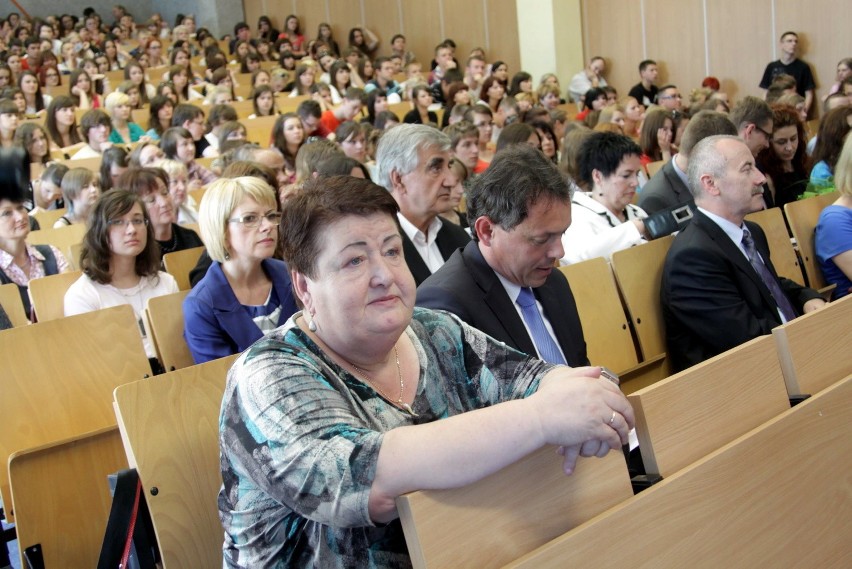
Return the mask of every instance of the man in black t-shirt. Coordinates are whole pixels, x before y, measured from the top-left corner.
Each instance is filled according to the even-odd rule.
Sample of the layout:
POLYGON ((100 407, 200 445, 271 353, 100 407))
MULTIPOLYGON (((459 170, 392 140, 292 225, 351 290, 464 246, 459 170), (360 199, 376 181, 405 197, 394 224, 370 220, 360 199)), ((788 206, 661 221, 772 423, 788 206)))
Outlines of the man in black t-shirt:
POLYGON ((805 108, 810 111, 813 99, 814 90, 816 86, 813 77, 810 66, 805 62, 797 58, 798 38, 796 32, 788 31, 781 36, 780 47, 781 55, 779 59, 768 64, 765 69, 763 76, 759 85, 762 89, 767 90, 776 76, 780 74, 789 74, 796 80, 796 91, 805 98, 805 108))
POLYGON ((639 65, 639 70, 641 81, 630 90, 628 95, 636 99, 639 103, 643 104, 646 108, 655 103, 658 88, 654 84, 657 78, 658 70, 656 62, 652 60, 644 60, 639 65))

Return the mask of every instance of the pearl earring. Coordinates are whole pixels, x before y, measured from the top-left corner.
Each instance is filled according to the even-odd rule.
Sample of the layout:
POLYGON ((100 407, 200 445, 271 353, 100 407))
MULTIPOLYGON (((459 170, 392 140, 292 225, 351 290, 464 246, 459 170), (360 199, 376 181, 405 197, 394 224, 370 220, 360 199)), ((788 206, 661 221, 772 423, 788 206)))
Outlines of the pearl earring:
POLYGON ((317 325, 314 319, 310 318, 307 325, 310 331, 315 333, 317 330, 317 325))

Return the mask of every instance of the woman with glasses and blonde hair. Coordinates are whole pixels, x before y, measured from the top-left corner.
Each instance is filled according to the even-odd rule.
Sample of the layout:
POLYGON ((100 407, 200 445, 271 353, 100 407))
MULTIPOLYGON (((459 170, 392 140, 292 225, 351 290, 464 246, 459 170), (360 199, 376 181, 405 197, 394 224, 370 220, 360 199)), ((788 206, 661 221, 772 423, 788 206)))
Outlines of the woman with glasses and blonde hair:
POLYGON ((156 359, 156 351, 143 323, 142 312, 150 298, 178 292, 178 285, 172 276, 160 270, 159 254, 148 213, 140 197, 126 190, 114 189, 102 196, 95 205, 83 243, 80 258, 80 265, 84 274, 70 286, 64 297, 64 314, 70 316, 121 305, 131 305, 138 320, 145 350, 155 372, 162 370, 156 359))
POLYGON ((201 201, 199 215, 200 229, 210 257, 214 261, 205 275, 184 301, 185 337, 195 362, 199 363, 241 352, 253 343, 284 323, 297 311, 287 265, 282 261, 272 258, 278 246, 278 224, 281 218, 275 191, 263 179, 252 177, 240 177, 231 179, 223 178, 210 185, 201 201))

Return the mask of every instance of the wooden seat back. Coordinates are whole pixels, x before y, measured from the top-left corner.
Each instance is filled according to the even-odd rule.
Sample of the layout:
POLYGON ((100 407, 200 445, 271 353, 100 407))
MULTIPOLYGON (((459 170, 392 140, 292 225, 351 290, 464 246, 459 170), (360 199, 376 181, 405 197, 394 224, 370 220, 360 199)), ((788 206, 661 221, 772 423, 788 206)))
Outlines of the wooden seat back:
POLYGON ((46 210, 35 213, 31 213, 29 214, 38 221, 40 228, 44 229, 53 228, 54 223, 61 217, 67 213, 66 207, 54 210, 46 210))
POLYGON ((397 505, 412 561, 415 568, 500 567, 614 506, 632 497, 633 493, 623 454, 616 450, 603 459, 580 459, 573 474, 567 477, 561 467, 562 460, 553 447, 544 447, 518 462, 474 484, 451 490, 414 492, 397 498, 397 505))
POLYGON ((147 313, 152 334, 159 358, 164 368, 168 371, 184 368, 193 365, 194 361, 183 335, 184 327, 184 320, 182 304, 189 291, 184 290, 179 292, 160 296, 149 299, 147 305, 147 313))
POLYGON ((97 567, 112 500, 107 479, 108 475, 127 468, 127 460, 123 450, 120 434, 116 427, 109 427, 101 430, 36 448, 14 453, 9 459, 9 476, 15 515, 16 532, 21 553, 21 567, 28 567, 23 555, 27 549, 37 547, 40 551, 46 567, 97 567))
POLYGON ((850 333, 850 323, 852 323, 852 294, 817 311, 804 315, 772 330, 774 336, 787 388, 789 395, 814 394, 834 383, 838 378, 852 374, 852 350, 849 345, 850 333))
POLYGON ((195 247, 165 254, 163 257, 163 263, 166 271, 174 277, 178 284, 179 290, 188 290, 191 288, 189 274, 191 269, 195 267, 205 247, 195 247))
MULTIPOLYGON (((151 370, 142 342, 136 317, 131 306, 124 305, 4 331, 0 351, 4 369, 0 377, 0 414, 5 425, 0 431, 0 457, 4 462, 13 452, 36 447, 116 425, 115 417, 111 407, 110 394, 118 385, 146 377, 151 370)), ((3 467, 0 471, 0 486, 5 503, 9 504, 7 469, 3 467)))
POLYGON ((747 215, 745 219, 758 224, 763 230, 766 235, 770 251, 771 259, 778 275, 792 280, 800 284, 805 282, 803 273, 794 249, 789 232, 780 208, 770 208, 747 215))
POLYGON ((44 228, 35 231, 31 231, 26 241, 31 245, 44 244, 54 245, 61 252, 68 251, 70 246, 82 242, 85 235, 86 229, 85 224, 71 224, 73 225, 57 228, 44 228))
POLYGON ((8 317, 13 327, 23 326, 29 323, 21 297, 20 290, 14 283, 0 285, 0 305, 8 317))
POLYGON ((589 359, 593 365, 603 365, 618 373, 636 366, 639 362, 628 323, 609 264, 602 258, 596 258, 560 267, 568 280, 576 303, 582 326, 589 359))
POLYGON ((29 280, 29 296, 38 321, 43 322, 64 318, 64 296, 70 286, 82 276, 82 271, 76 270, 29 280))
POLYGON ((631 247, 614 253, 611 258, 612 269, 637 337, 641 352, 641 358, 646 359, 665 354, 666 350, 665 327, 660 300, 660 287, 665 258, 673 240, 673 236, 667 236, 637 247, 631 247))
POLYGON ((121 386, 114 391, 116 413, 129 463, 138 471, 146 496, 165 568, 196 567, 220 567, 222 563, 222 527, 218 517, 217 496, 222 483, 220 472, 218 434, 219 413, 227 372, 235 359, 235 355, 121 386))
POLYGON ((826 288, 826 282, 820 268, 815 252, 815 246, 814 233, 819 216, 823 209, 835 201, 839 195, 836 191, 785 204, 784 210, 792 232, 796 240, 808 281, 808 286, 818 290, 826 288))
POLYGON ((653 385, 628 395, 636 416, 636 429, 646 473, 668 477, 789 408, 789 402, 773 340, 768 336, 762 336, 672 376, 653 385))
POLYGON ((270 147, 271 136, 273 128, 278 116, 266 116, 250 119, 245 119, 240 122, 245 125, 247 133, 247 140, 258 144, 263 148, 270 147))
POLYGON ((847 378, 750 432, 680 472, 507 566, 516 569, 551 567, 652 567, 662 569, 690 567, 771 567, 775 569, 797 569, 803 567, 840 568, 849 566, 852 531, 852 505, 849 492, 849 472, 852 467, 852 439, 848 435, 852 417, 852 378, 847 378))

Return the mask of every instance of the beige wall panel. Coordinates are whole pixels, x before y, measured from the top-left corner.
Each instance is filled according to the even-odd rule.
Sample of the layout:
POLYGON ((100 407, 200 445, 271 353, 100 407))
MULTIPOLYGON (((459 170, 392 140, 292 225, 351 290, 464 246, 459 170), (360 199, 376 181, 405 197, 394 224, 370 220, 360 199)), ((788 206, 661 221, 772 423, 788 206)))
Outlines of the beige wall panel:
MULTIPOLYGON (((467 56, 474 47, 486 48, 484 0, 469 0, 465 2, 460 2, 449 0, 443 0, 444 26, 446 37, 453 39, 457 45, 456 55, 461 67, 465 67, 467 56)), ((490 62, 495 59, 491 51, 486 49, 486 57, 490 62)))
POLYGON ((428 75, 430 62, 433 58, 435 46, 443 40, 441 29, 440 12, 437 1, 424 2, 423 0, 401 0, 403 22, 407 41, 408 49, 412 50, 420 59, 423 65, 424 77, 428 75))
POLYGON ((686 104, 691 90, 698 87, 705 76, 705 49, 702 1, 685 2, 681 0, 644 0, 646 20, 646 45, 649 58, 656 60, 660 71, 658 81, 659 86, 669 83, 677 84, 686 104))
MULTIPOLYGON (((400 22, 399 3, 395 0, 362 0, 365 7, 366 26, 378 36, 380 40, 379 55, 389 55, 391 51, 390 43, 393 36, 398 33, 408 36, 400 26, 400 22)), ((416 28, 408 27, 409 31, 416 28)), ((420 53, 414 52, 419 57, 420 53)))
MULTIPOLYGON (((776 8, 776 35, 780 36, 784 31, 793 30, 799 35, 802 58, 810 64, 817 84, 817 101, 826 94, 835 80, 837 62, 844 57, 852 57, 852 39, 850 39, 850 25, 852 21, 850 14, 850 4, 848 0, 811 0, 807 2, 796 2, 788 0, 775 0, 776 8)), ((778 37, 771 39, 777 45, 778 37)))
MULTIPOLYGON (((331 24, 334 32, 334 36, 339 45, 340 49, 345 52, 348 46, 348 38, 349 30, 354 27, 359 27, 363 24, 361 14, 361 2, 356 0, 327 0, 324 2, 313 0, 318 4, 327 4, 329 11, 331 24)), ((305 0, 308 4, 312 0, 305 0)))
POLYGON ((515 73, 521 70, 520 63, 519 36, 517 26, 517 9, 515 0, 485 0, 485 7, 487 15, 486 19, 488 30, 489 44, 486 48, 486 52, 489 62, 500 60, 505 61, 508 65, 510 77, 515 73))
MULTIPOLYGON (((257 22, 259 17, 264 14, 270 15, 274 25, 277 29, 280 24, 269 10, 270 6, 274 6, 280 3, 280 0, 245 0, 243 3, 245 16, 245 20, 249 25, 254 33, 256 30, 257 22)), ((225 26, 229 34, 232 33, 233 25, 237 22, 232 22, 225 26)))
POLYGON ((707 3, 708 44, 710 67, 710 74, 718 78, 722 85, 722 90, 729 93, 734 101, 748 95, 762 96, 762 92, 758 87, 765 66, 772 58, 771 0, 714 0, 707 3), (765 22, 765 25, 755 26, 754 22, 765 22))
MULTIPOLYGON (((616 88, 620 95, 626 95, 630 88, 639 81, 638 64, 643 60, 642 29, 640 3, 636 1, 614 0, 583 0, 584 33, 586 44, 586 60, 595 55, 604 57, 608 65, 607 81, 616 88)), ((566 88, 571 77, 567 77, 563 81, 566 88)))
MULTIPOLYGON (((316 38, 319 23, 327 21, 327 4, 325 0, 296 0, 295 2, 285 1, 288 11, 277 14, 278 19, 282 22, 281 26, 283 29, 283 21, 289 13, 294 13, 299 17, 301 26, 301 31, 307 40, 316 38), (294 11, 291 4, 295 4, 295 9, 294 11)), ((340 33, 333 25, 334 37, 340 46, 341 43, 340 38, 340 33)))

